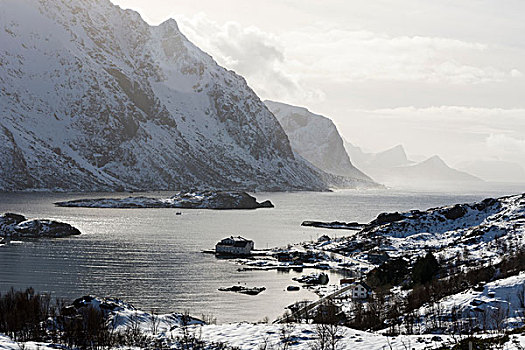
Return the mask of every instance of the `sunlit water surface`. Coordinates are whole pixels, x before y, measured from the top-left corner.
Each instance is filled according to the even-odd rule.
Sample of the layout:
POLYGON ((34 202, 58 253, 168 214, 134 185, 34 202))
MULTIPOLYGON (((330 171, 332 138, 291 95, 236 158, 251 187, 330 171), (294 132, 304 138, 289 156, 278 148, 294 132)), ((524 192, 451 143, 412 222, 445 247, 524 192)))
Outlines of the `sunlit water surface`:
MULTIPOLYGON (((302 220, 334 220, 367 222, 381 212, 421 209, 449 204, 475 201, 490 196, 518 193, 520 188, 495 188, 468 194, 402 192, 393 190, 341 191, 329 193, 256 193, 258 200, 270 199, 276 206, 272 209, 229 211, 199 210, 181 210, 184 215, 175 215, 175 209, 95 209, 54 207, 53 202, 79 198, 112 197, 125 196, 130 194, 62 194, 34 193, 0 194, 0 212, 10 211, 23 214, 29 218, 47 218, 68 222, 81 230, 82 235, 64 239, 39 240, 0 246, 0 292, 4 292, 12 286, 16 288, 34 287, 38 291, 52 293, 53 296, 70 300, 86 294, 123 298, 140 308, 160 312, 187 311, 196 316, 203 314, 215 316, 219 322, 258 321, 266 317, 273 319, 283 313, 285 306, 299 300, 317 298, 314 294, 306 290, 286 292, 285 287, 294 283, 290 279, 301 274, 293 272, 259 271, 239 272, 233 262, 202 253, 201 250, 212 248, 218 240, 231 235, 240 235, 254 240, 257 248, 275 247, 317 238, 321 235, 339 236, 349 232, 300 227, 302 220), (239 282, 251 286, 264 286, 268 289, 256 297, 217 291, 217 287, 234 285, 239 282)), ((167 193, 144 194, 159 196, 167 193)), ((331 274, 332 281, 339 277, 331 274)))

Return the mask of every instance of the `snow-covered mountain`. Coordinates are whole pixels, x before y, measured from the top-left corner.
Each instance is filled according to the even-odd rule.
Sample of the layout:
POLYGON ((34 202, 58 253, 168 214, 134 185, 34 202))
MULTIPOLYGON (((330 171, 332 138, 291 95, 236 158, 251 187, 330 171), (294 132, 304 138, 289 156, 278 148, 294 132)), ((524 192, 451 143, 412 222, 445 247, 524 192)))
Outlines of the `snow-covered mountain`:
POLYGON ((272 101, 265 101, 265 103, 272 113, 276 116, 289 138, 293 150, 320 169, 329 173, 360 180, 371 181, 371 179, 352 164, 344 146, 344 143, 334 123, 328 118, 311 112, 305 108, 272 101))
POLYGON ((157 26, 150 26, 134 11, 121 9, 107 0, 2 0, 0 7, 0 190, 50 189, 61 190, 170 189, 203 188, 275 190, 305 189, 318 190, 327 187, 322 173, 293 153, 288 138, 279 123, 242 77, 221 67, 208 55, 189 42, 172 19, 157 26))
POLYGON ((355 165, 367 173, 375 180, 390 186, 419 188, 420 187, 448 187, 468 183, 476 183, 482 180, 468 173, 454 169, 449 166, 437 155, 429 158, 420 162, 411 161, 408 157, 402 145, 398 145, 394 147, 378 153, 369 153, 365 152, 360 148, 345 141, 345 147, 355 165))

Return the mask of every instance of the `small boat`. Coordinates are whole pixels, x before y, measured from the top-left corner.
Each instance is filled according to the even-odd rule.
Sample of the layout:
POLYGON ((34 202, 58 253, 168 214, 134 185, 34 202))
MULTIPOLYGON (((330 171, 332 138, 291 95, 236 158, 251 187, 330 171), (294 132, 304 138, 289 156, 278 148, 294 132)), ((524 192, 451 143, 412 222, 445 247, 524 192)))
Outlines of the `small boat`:
POLYGON ((300 287, 299 286, 295 286, 291 285, 287 287, 287 291, 299 291, 300 289, 300 287))
POLYGON ((176 212, 176 215, 182 215, 182 212, 176 212))

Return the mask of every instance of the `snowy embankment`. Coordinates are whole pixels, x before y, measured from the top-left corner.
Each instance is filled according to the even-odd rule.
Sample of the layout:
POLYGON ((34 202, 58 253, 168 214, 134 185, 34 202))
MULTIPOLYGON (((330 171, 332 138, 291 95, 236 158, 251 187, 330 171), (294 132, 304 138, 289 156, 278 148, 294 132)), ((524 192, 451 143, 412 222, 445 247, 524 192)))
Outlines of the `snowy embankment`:
POLYGON ((268 200, 261 203, 257 202, 255 198, 244 192, 226 191, 197 191, 193 192, 179 192, 168 198, 133 197, 117 198, 82 199, 55 203, 55 205, 62 207, 77 207, 100 208, 175 208, 198 209, 243 209, 272 208, 273 204, 268 200))
MULTIPOLYGON (((475 328, 492 330, 505 329, 512 329, 523 326, 525 322, 525 271, 518 275, 491 282, 477 288, 472 288, 464 292, 446 297, 429 306, 420 307, 417 314, 425 316, 421 318, 435 322, 438 317, 442 320, 465 319, 472 319, 475 328)), ((448 331, 453 332, 453 322, 447 323, 448 331)), ((422 329, 423 333, 428 326, 423 324, 422 329)), ((434 325, 430 325, 430 329, 436 328, 434 325)))

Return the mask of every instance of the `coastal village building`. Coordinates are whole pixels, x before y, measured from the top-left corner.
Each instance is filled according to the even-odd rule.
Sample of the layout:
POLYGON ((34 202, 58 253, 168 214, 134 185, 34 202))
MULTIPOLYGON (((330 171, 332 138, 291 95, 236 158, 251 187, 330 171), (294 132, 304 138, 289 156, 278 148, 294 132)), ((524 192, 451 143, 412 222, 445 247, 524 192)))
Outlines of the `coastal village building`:
POLYGON ((215 251, 217 254, 236 255, 249 255, 254 248, 254 241, 246 239, 240 236, 232 236, 222 240, 216 244, 215 251))
POLYGON ((351 290, 351 295, 353 299, 366 299, 371 295, 372 291, 372 290, 366 283, 362 282, 355 282, 352 287, 351 290))

